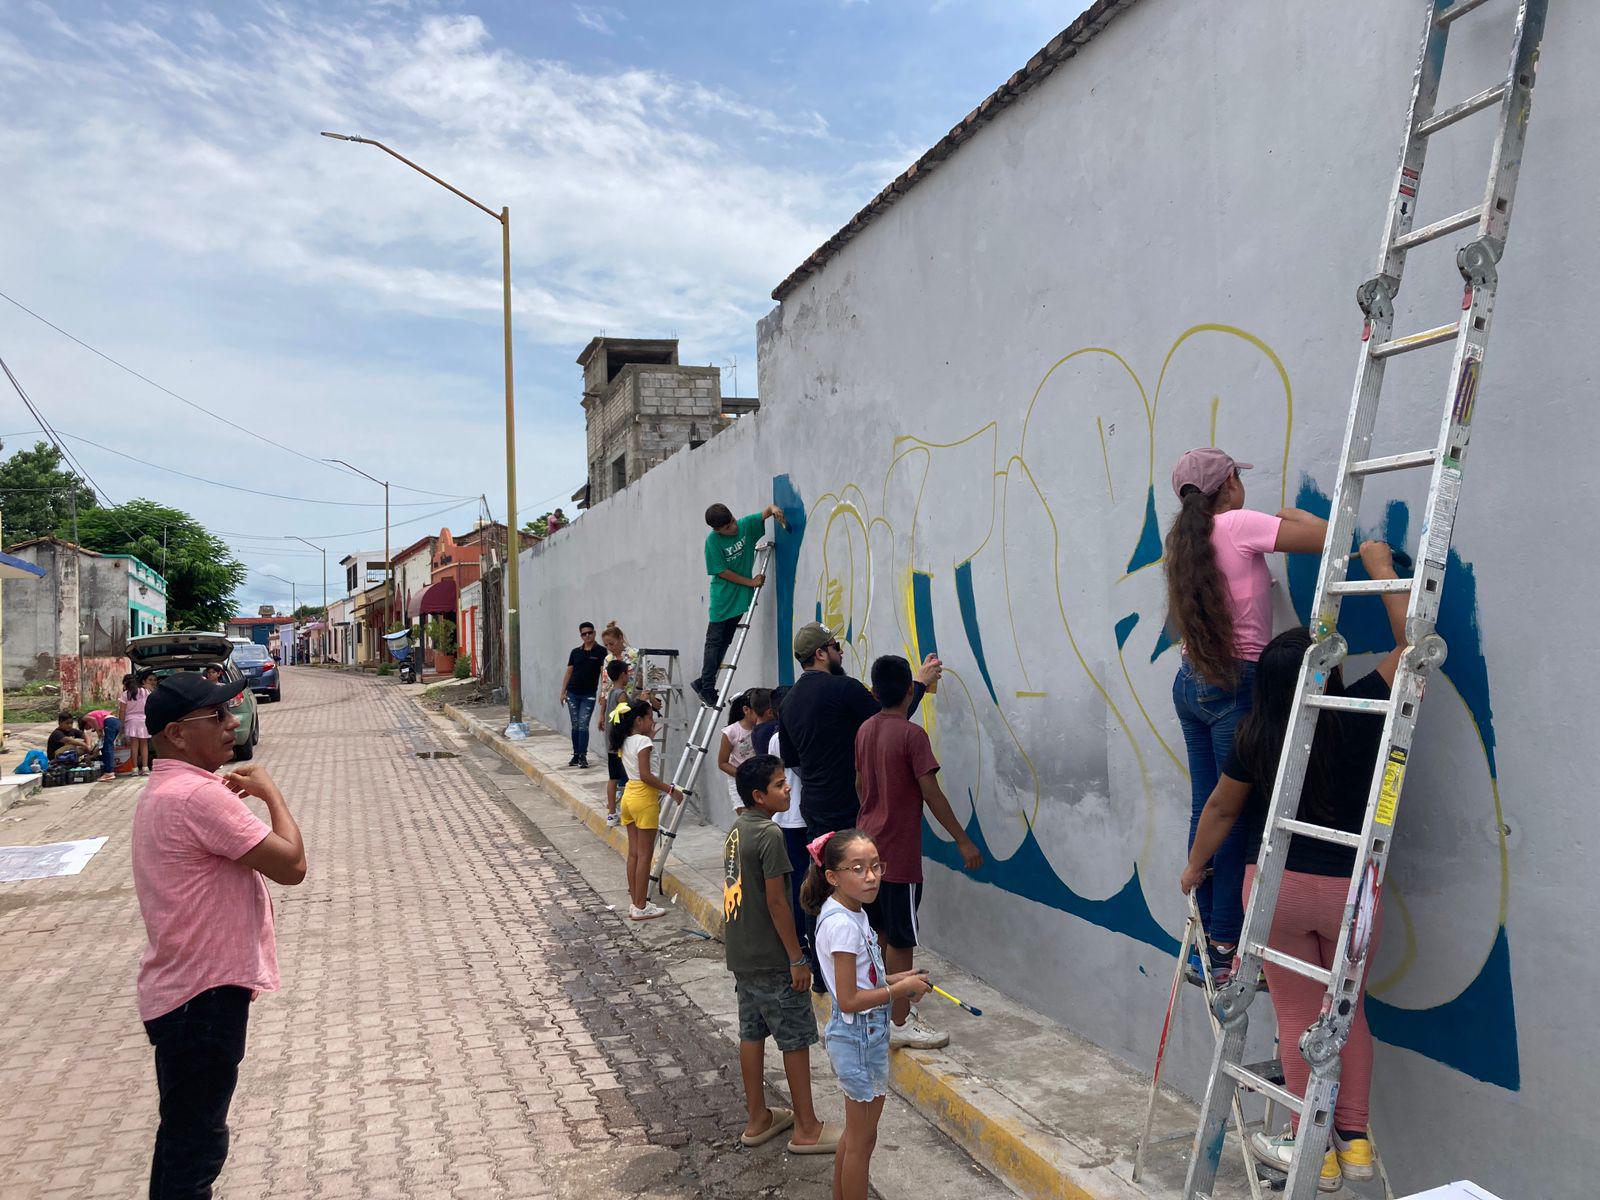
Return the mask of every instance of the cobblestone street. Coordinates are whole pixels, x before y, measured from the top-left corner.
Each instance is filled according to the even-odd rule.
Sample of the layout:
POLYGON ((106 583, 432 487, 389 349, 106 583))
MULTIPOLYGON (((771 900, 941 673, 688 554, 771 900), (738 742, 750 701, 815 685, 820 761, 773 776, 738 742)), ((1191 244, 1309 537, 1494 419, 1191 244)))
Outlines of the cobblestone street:
MULTIPOLYGON (((391 681, 301 669, 287 674, 283 704, 264 706, 260 756, 280 783, 304 831, 311 873, 301 888, 273 888, 284 990, 257 1000, 232 1115, 233 1148, 217 1194, 239 1200, 256 1197, 827 1196, 833 1160, 737 1147, 744 1117, 734 1049, 661 969, 657 949, 669 931, 642 940, 504 796, 492 772, 466 754, 391 681)), ((0 1095, 0 1197, 134 1196, 142 1193, 156 1119, 151 1053, 136 1015, 133 986, 144 937, 130 878, 128 828, 140 780, 37 792, 0 817, 0 843, 16 846, 107 835, 107 844, 77 876, 0 885, 0 1095)), ((707 956, 721 951, 678 930, 674 939, 707 956)))

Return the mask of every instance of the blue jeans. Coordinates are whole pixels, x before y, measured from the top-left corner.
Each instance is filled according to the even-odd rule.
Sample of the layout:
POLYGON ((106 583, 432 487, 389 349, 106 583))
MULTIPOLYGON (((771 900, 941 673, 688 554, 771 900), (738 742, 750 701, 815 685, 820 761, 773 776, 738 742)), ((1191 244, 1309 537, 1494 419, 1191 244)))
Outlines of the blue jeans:
POLYGON ((590 738, 590 723, 596 703, 596 696, 580 696, 569 692, 566 702, 571 722, 571 737, 574 757, 581 758, 586 757, 590 738))
MULTIPOLYGON (((1174 681, 1173 698, 1186 746, 1191 782, 1192 810, 1187 844, 1192 847, 1203 808, 1217 783, 1231 749, 1237 723, 1251 709, 1255 662, 1240 662, 1238 685, 1232 690, 1213 685, 1198 675, 1186 659, 1174 681)), ((1237 821, 1212 859, 1212 876, 1198 887, 1195 894, 1198 909, 1210 940, 1225 944, 1237 943, 1243 922, 1242 890, 1245 866, 1245 831, 1237 821)))
POLYGON ((104 720, 102 732, 102 774, 109 774, 114 772, 115 762, 115 745, 121 732, 121 724, 117 718, 108 716, 104 720))

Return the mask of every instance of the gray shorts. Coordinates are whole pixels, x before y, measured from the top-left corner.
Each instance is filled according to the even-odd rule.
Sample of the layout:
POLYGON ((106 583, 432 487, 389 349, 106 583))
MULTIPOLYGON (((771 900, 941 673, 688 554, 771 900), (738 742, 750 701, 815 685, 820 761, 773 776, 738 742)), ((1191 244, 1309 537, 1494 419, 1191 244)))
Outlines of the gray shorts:
POLYGON ((783 970, 740 973, 735 975, 735 990, 738 1003, 739 1037, 741 1041, 762 1041, 771 1036, 781 1053, 804 1049, 817 1044, 819 1037, 809 990, 795 991, 791 986, 790 971, 783 970))

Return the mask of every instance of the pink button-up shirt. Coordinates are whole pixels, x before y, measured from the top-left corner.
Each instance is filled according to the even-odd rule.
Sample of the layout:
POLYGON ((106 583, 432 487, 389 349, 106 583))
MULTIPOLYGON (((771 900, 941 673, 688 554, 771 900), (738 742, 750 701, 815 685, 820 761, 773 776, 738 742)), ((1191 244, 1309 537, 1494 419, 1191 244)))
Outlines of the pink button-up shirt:
POLYGON ((176 760, 158 759, 138 800, 132 827, 132 860, 135 888, 147 932, 147 946, 140 963, 137 987, 140 1019, 148 1021, 176 1009, 203 991, 225 985, 243 986, 258 992, 279 989, 272 904, 262 875, 235 861, 260 843, 271 829, 212 773, 176 760))

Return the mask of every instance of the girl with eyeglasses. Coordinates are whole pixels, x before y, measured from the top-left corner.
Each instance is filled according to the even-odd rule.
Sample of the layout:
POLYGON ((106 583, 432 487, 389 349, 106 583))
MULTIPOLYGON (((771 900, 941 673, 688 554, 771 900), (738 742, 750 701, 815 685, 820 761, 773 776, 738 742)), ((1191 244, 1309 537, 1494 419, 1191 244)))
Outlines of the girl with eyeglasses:
POLYGON ((845 1102, 845 1127, 837 1148, 833 1195, 840 1200, 867 1200, 869 1167, 888 1083, 890 1006, 899 996, 916 1003, 932 987, 924 972, 886 973, 879 943, 863 908, 877 896, 883 868, 875 843, 859 828, 821 835, 807 846, 812 865, 801 890, 801 905, 816 918, 815 949, 834 1009, 823 1037, 845 1102))

